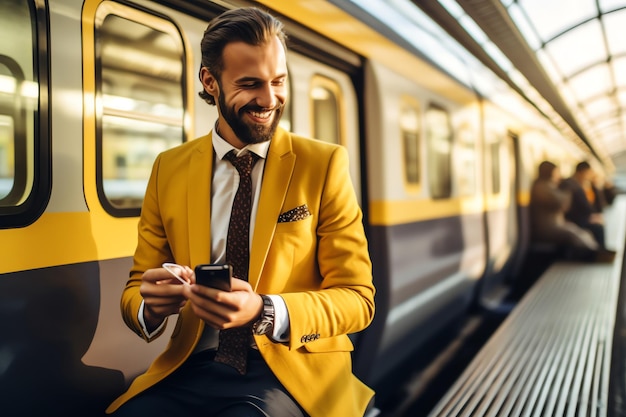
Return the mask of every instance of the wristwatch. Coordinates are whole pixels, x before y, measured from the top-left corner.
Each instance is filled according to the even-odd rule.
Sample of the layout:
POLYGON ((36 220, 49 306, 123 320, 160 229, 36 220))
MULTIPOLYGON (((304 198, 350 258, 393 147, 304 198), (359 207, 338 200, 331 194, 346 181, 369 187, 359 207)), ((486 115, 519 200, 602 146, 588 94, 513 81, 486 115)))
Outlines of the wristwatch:
POLYGON ((263 335, 272 331, 274 324, 274 316, 275 318, 274 307, 271 298, 265 295, 261 295, 263 302, 263 310, 260 317, 253 325, 252 330, 255 335, 263 335))

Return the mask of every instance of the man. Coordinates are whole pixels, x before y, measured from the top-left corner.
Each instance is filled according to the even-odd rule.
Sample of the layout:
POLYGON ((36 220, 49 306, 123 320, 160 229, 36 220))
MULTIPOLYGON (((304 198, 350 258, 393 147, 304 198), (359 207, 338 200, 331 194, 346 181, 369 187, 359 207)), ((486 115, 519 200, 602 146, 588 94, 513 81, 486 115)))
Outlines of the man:
POLYGON ((133 268, 122 298, 122 314, 128 326, 149 342, 160 334, 169 315, 180 314, 167 349, 106 411, 117 416, 294 416, 331 417, 362 416, 374 393, 351 373, 351 342, 347 334, 360 331, 370 324, 374 313, 374 288, 361 214, 349 177, 347 152, 343 148, 292 135, 277 126, 287 98, 287 74, 285 37, 281 22, 254 7, 228 11, 211 21, 203 37, 200 77, 204 90, 200 95, 210 104, 217 104, 218 118, 212 133, 161 154, 155 162, 142 209, 133 268), (195 275, 190 267, 209 262, 241 265, 243 257, 247 267, 235 269, 229 292, 195 284, 195 275), (249 225, 230 234, 231 212, 234 219, 243 210, 237 193, 250 180, 251 188, 249 225), (242 330, 246 347, 225 351, 222 336, 242 330), (256 155, 250 179, 233 166, 240 159, 256 155), (166 262, 180 264, 172 271, 190 284, 182 284, 160 265, 166 262), (234 255, 230 245, 243 235, 246 242, 234 255), (231 355, 243 352, 245 359, 230 362, 231 355))
POLYGON ((572 176, 561 183, 560 188, 571 193, 571 202, 565 214, 566 219, 574 223, 582 228, 590 231, 594 236, 601 249, 605 247, 603 218, 602 213, 597 211, 589 200, 586 193, 585 188, 590 187, 594 174, 590 164, 585 161, 578 163, 572 176))

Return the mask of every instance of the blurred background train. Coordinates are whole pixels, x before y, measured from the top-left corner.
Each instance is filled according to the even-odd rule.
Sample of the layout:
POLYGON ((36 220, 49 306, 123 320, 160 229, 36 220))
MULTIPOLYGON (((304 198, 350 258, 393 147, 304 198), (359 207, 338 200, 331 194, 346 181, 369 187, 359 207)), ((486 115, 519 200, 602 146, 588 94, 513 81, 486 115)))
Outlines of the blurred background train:
POLYGON ((227 8, 254 4, 268 9, 285 22, 289 38, 290 101, 281 124, 293 132, 344 145, 349 151, 352 180, 363 209, 377 289, 377 314, 371 327, 354 336, 354 371, 363 381, 381 392, 387 376, 407 362, 414 360, 439 332, 465 317, 471 309, 497 307, 513 284, 528 247, 528 217, 529 187, 540 161, 550 159, 567 174, 579 160, 588 159, 602 175, 612 175, 588 147, 573 140, 426 17, 416 34, 420 47, 408 43, 351 1, 248 1, 0 0, 0 415, 97 415, 164 347, 166 336, 148 345, 124 326, 119 311, 119 297, 127 279, 136 242, 136 227, 145 187, 154 158, 160 152, 210 131, 217 113, 198 97, 199 44, 208 20, 227 8))

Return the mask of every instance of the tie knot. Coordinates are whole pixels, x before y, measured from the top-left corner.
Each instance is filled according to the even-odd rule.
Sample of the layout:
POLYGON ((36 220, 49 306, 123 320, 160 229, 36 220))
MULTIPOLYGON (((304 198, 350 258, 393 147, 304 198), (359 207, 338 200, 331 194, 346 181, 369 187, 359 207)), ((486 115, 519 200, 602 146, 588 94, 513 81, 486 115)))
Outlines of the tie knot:
POLYGON ((258 159, 258 155, 251 152, 247 152, 247 153, 239 157, 236 156, 234 150, 230 150, 225 156, 226 159, 230 161, 237 170, 241 176, 250 176, 252 168, 258 159))

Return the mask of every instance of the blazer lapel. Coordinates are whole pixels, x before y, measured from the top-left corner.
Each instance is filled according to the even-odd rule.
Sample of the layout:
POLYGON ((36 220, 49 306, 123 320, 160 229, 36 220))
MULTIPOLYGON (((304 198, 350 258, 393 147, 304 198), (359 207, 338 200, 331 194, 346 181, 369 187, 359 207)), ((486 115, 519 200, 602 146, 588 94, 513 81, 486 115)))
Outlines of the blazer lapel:
POLYGON ((189 162, 187 188, 188 225, 189 245, 189 264, 192 268, 197 264, 210 262, 211 256, 210 222, 211 210, 211 186, 213 155, 212 134, 194 140, 202 141, 192 154, 189 162))
POLYGON ((275 230, 278 217, 285 198, 295 164, 296 156, 292 151, 290 134, 279 127, 272 141, 268 153, 263 175, 262 186, 257 213, 250 257, 249 281, 253 289, 256 290, 265 261, 275 230))

